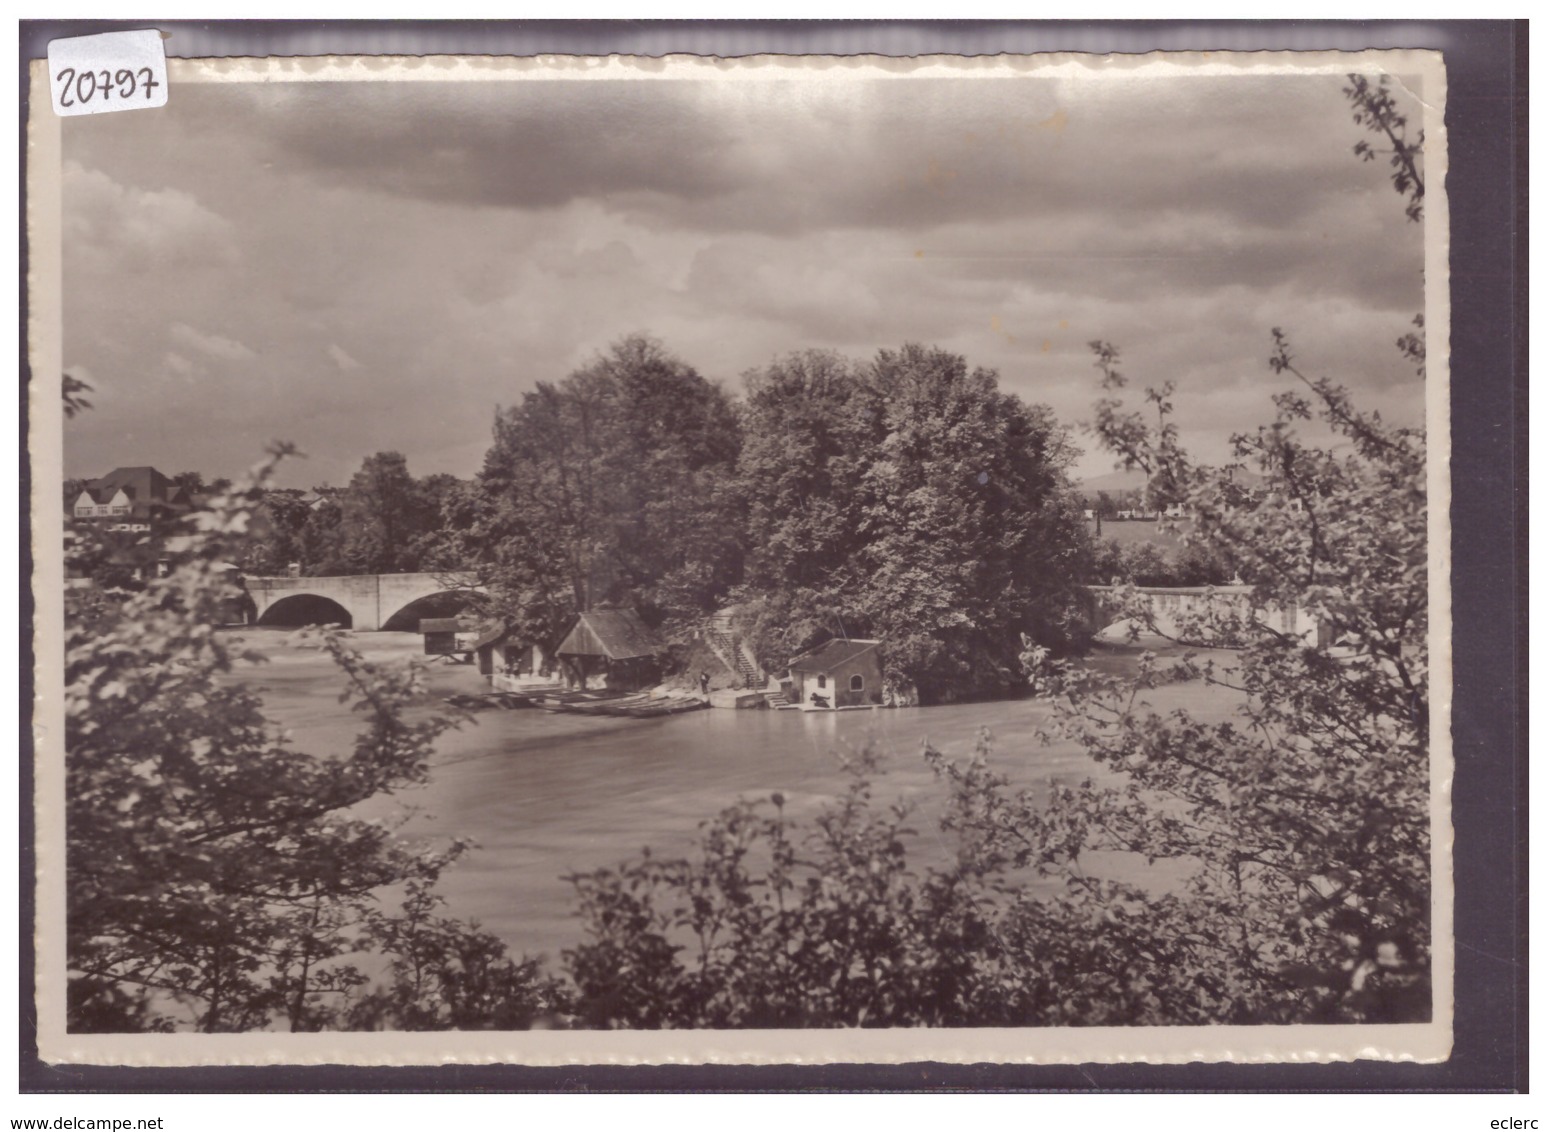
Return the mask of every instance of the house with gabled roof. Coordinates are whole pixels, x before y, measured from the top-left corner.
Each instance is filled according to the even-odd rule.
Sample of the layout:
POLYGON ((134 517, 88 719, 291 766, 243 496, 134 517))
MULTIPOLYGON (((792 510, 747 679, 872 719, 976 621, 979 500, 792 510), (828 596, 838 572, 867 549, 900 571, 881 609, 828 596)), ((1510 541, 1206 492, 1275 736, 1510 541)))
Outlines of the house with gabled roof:
POLYGON ((525 687, 548 684, 553 681, 549 656, 542 645, 525 639, 504 621, 495 621, 484 626, 472 645, 479 671, 495 690, 515 691, 525 687))
POLYGON ((872 639, 834 638, 794 658, 789 665, 789 698, 794 705, 806 709, 875 706, 882 704, 881 640, 872 639))
POLYGON ((193 501, 186 490, 151 466, 118 467, 104 476, 88 481, 72 505, 72 516, 77 519, 135 521, 147 523, 174 517, 191 509, 193 501))
POLYGON ((87 523, 109 543, 112 561, 143 580, 163 574, 170 568, 164 542, 167 524, 203 502, 152 466, 119 467, 101 477, 88 481, 68 506, 70 518, 87 523))

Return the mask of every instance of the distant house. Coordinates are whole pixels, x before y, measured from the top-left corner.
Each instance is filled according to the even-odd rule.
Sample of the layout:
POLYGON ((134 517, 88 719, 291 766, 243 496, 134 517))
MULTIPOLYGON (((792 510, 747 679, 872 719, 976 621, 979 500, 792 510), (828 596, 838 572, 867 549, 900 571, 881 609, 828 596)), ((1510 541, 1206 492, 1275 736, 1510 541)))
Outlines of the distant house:
POLYGON ((592 679, 609 690, 633 691, 651 685, 660 678, 659 658, 666 646, 633 610, 614 610, 594 610, 582 613, 555 652, 567 684, 584 689, 592 679))
POLYGON ((550 666, 547 654, 541 645, 522 641, 505 622, 497 622, 486 627, 472 643, 480 674, 488 678, 492 687, 502 690, 515 690, 524 685, 549 682, 550 666))
POLYGON ((143 580, 167 574, 169 562, 164 543, 167 524, 197 506, 199 502, 177 483, 151 466, 118 467, 104 476, 88 481, 68 507, 70 519, 91 524, 94 529, 107 535, 111 562, 143 580))
POLYGON ((882 676, 879 640, 836 638, 791 660, 790 667, 790 702, 803 707, 844 707, 878 705, 882 702, 882 676))
POLYGON ((105 476, 89 481, 72 505, 72 517, 85 520, 113 520, 146 523, 175 517, 191 509, 193 501, 186 490, 151 466, 118 467, 105 476))

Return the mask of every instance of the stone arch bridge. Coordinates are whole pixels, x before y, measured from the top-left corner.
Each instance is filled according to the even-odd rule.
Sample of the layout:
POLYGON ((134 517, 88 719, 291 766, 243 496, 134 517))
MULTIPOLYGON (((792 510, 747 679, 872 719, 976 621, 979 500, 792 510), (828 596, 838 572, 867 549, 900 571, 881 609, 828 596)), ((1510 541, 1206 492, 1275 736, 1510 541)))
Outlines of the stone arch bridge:
POLYGON ((482 591, 472 575, 452 573, 407 573, 389 574, 309 577, 279 577, 245 576, 244 583, 257 611, 250 614, 256 625, 338 624, 357 630, 389 630, 417 631, 420 618, 452 615, 465 603, 467 594, 482 591))

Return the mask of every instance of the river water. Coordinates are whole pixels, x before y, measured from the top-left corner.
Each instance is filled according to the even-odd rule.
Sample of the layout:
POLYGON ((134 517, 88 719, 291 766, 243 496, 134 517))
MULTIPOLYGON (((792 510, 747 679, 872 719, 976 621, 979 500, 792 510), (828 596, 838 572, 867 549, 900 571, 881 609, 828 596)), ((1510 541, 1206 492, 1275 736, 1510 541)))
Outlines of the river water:
MULTIPOLYGON (((981 727, 994 739, 993 766, 1016 783, 1042 792, 1052 782, 1101 777, 1101 769, 1072 744, 1043 745, 1036 736, 1047 710, 1031 700, 980 704, 831 713, 707 710, 653 720, 624 720, 549 713, 538 709, 485 711, 439 742, 430 782, 388 804, 371 804, 370 816, 385 816, 405 804, 413 808, 403 832, 428 839, 471 838, 478 846, 446 873, 440 885, 451 915, 480 922, 519 953, 554 956, 581 937, 567 874, 614 865, 648 847, 659 857, 689 852, 699 823, 741 798, 765 798, 776 790, 786 797, 786 814, 805 825, 822 804, 847 789, 842 755, 868 743, 883 755, 884 772, 875 779, 876 800, 907 799, 917 807, 911 856, 916 868, 946 863, 952 848, 934 826, 944 792, 920 754, 926 740, 952 757, 968 757, 981 727)), ((360 721, 338 702, 342 678, 327 658, 295 644, 286 632, 243 629, 241 644, 267 657, 267 664, 241 666, 233 677, 260 692, 270 719, 289 732, 296 749, 322 754, 347 750, 360 721)), ((1194 685, 1159 689, 1149 697, 1160 711, 1184 705, 1204 717, 1223 718, 1232 705, 1215 690, 1194 685)), ((373 660, 406 661, 420 653, 422 639, 416 633, 358 633, 352 643, 373 660)), ((429 670, 430 707, 451 693, 485 690, 473 667, 438 664, 429 670)), ((1115 870, 1140 881, 1160 875, 1139 861, 1117 861, 1115 870)))

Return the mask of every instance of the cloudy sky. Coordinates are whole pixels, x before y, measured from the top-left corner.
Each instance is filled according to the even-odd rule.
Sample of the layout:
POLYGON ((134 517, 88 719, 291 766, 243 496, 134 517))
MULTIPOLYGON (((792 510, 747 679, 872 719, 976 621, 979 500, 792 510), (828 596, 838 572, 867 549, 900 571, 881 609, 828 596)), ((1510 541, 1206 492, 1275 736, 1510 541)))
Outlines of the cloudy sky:
MULTIPOLYGON (((97 387, 96 408, 66 426, 66 474, 90 477, 127 463, 226 476, 253 462, 270 439, 291 439, 310 455, 282 477, 289 484, 342 483, 371 451, 401 450, 415 473, 473 474, 487 449, 493 410, 543 380, 557 380, 623 334, 648 331, 710 378, 738 389, 742 373, 788 351, 818 346, 861 357, 911 340, 941 345, 999 372, 1003 385, 1078 426, 1098 392, 1087 341, 1115 341, 1135 382, 1175 380, 1184 436, 1210 457, 1223 454, 1225 436, 1266 419, 1279 381, 1266 367, 1271 326, 1289 329, 1305 366, 1343 381, 1386 414, 1418 423, 1423 391, 1391 345, 1422 305, 1422 227, 1408 222, 1380 164, 1360 164, 1350 150, 1359 139, 1336 78, 1279 76, 1092 82, 1021 75, 1002 79, 380 83, 220 83, 176 85, 165 109, 64 120, 65 366, 97 387)), ((1092 475, 1112 468, 1111 457, 1090 450, 1076 470, 1092 475)))

